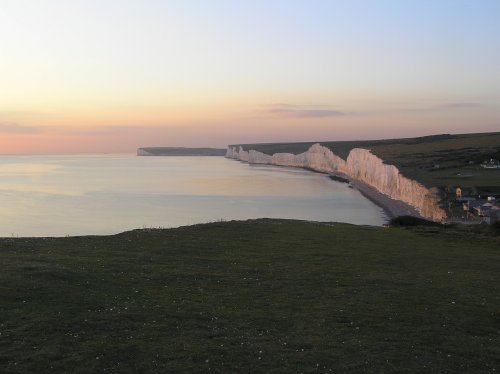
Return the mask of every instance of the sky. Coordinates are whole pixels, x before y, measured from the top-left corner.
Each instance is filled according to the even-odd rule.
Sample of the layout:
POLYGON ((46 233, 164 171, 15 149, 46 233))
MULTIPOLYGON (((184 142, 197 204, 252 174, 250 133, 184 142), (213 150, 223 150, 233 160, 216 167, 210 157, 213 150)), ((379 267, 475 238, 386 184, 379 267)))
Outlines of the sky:
POLYGON ((434 134, 500 131, 500 0, 260 0, 143 0, 0 0, 0 154, 31 154, 135 152, 136 148, 147 146, 205 146, 224 147, 228 144, 245 143, 396 138, 434 134))

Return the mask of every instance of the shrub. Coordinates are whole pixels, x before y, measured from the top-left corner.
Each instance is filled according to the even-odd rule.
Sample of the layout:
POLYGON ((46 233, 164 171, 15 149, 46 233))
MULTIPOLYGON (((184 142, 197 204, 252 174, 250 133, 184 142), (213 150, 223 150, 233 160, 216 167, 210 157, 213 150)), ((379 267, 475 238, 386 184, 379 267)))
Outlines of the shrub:
POLYGON ((438 227, 443 226, 439 223, 435 222, 421 218, 412 216, 399 216, 390 220, 390 226, 393 227, 402 227, 425 226, 438 227))
POLYGON ((490 229, 490 233, 495 236, 500 236, 500 220, 498 220, 491 224, 489 228, 490 229))

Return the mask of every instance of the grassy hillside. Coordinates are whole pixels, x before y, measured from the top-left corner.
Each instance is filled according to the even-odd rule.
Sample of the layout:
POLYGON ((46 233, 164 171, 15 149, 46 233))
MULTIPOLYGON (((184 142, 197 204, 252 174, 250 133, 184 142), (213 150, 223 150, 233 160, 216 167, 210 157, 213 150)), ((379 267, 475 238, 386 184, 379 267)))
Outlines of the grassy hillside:
MULTIPOLYGON (((491 158, 500 159, 500 133, 482 133, 478 134, 446 135, 439 135, 416 138, 363 141, 320 142, 345 160, 351 149, 359 147, 369 149, 388 164, 396 165, 403 174, 428 186, 435 186, 460 185, 466 187, 476 187, 480 191, 491 192, 500 194, 500 170, 485 170, 478 165, 482 162, 491 158)), ((269 154, 280 152, 287 152, 296 154, 306 151, 314 142, 307 143, 295 143, 242 145, 246 149, 254 149, 269 154)))
POLYGON ((322 224, 282 220, 259 220, 255 221, 217 223, 166 230, 138 230, 114 236, 90 237, 0 239, 0 365, 3 373, 47 373, 129 372, 148 373, 181 372, 277 372, 363 372, 406 373, 489 372, 500 369, 500 250, 498 243, 469 232, 435 228, 417 230, 389 229, 338 224, 322 224))
POLYGON ((489 170, 479 167, 482 162, 491 158, 500 159, 500 133, 490 133, 488 134, 478 134, 456 135, 446 139, 431 141, 416 142, 412 144, 396 143, 389 146, 376 145, 371 148, 374 153, 388 163, 396 165, 405 174, 430 186, 460 185, 464 187, 477 187, 484 190, 491 190, 500 192, 500 170, 489 170))

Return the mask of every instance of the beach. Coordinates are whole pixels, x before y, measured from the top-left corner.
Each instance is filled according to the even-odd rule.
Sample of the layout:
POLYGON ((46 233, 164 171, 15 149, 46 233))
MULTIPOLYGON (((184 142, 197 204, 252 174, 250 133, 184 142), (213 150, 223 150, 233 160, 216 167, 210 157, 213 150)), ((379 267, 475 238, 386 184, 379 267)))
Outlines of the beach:
POLYGON ((390 220, 391 219, 400 216, 413 216, 423 218, 420 214, 416 208, 399 200, 394 199, 380 192, 374 188, 363 182, 359 181, 351 181, 352 186, 360 192, 365 197, 373 202, 377 205, 382 208, 390 220))
POLYGON ((394 199, 382 193, 375 188, 361 181, 354 179, 343 173, 329 173, 334 176, 349 180, 352 187, 360 192, 363 196, 371 201, 384 210, 389 220, 390 219, 400 216, 413 216, 423 218, 416 208, 400 200, 394 199))

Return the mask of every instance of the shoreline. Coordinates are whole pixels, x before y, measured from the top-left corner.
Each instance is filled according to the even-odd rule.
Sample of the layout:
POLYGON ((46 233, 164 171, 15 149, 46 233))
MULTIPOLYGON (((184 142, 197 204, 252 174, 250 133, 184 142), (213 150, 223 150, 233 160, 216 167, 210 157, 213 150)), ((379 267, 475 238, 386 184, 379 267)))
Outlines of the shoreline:
MULTIPOLYGON (((326 172, 317 170, 307 167, 298 167, 298 168, 330 176, 340 177, 340 178, 349 180, 352 187, 358 191, 367 199, 382 209, 388 221, 399 216, 411 216, 425 219, 416 208, 400 200, 394 199, 384 194, 368 184, 359 180, 354 179, 346 174, 339 172, 326 172)), ((252 163, 229 157, 229 159, 252 165, 252 163)), ((270 166, 283 167, 279 165, 272 165, 270 166)))
MULTIPOLYGON (((347 180, 351 186, 362 194, 366 198, 382 209, 388 221, 399 216, 403 216, 407 215, 425 219, 418 211, 416 208, 402 201, 394 199, 384 194, 368 184, 364 182, 354 179, 346 174, 339 172, 332 173, 334 172, 327 173, 308 168, 303 168, 303 169, 314 172, 324 174, 342 179, 347 180)), ((329 178, 334 181, 345 184, 347 182, 338 181, 333 178, 329 178)))
POLYGON ((354 179, 343 173, 338 172, 334 173, 329 173, 329 175, 337 176, 341 178, 348 179, 353 188, 360 192, 365 197, 383 210, 389 220, 397 217, 406 215, 423 218, 416 208, 402 201, 394 199, 384 194, 368 184, 364 182, 354 179))
POLYGON ((252 149, 245 151, 240 147, 228 148, 227 157, 251 163, 262 164, 270 164, 278 166, 288 166, 307 169, 311 169, 325 173, 346 174, 364 195, 386 210, 390 217, 408 215, 438 222, 447 220, 447 214, 441 202, 441 197, 437 188, 427 187, 420 182, 403 175, 395 165, 388 164, 382 159, 373 154, 369 149, 361 148, 355 148, 350 150, 348 157, 344 159, 333 153, 331 149, 319 143, 315 143, 306 151, 300 154, 282 152, 272 153, 276 150, 281 151, 290 149, 291 145, 286 144, 269 149, 267 153, 252 149), (367 186, 373 186, 377 191, 373 190, 367 186))
MULTIPOLYGON (((268 164, 271 166, 280 167, 293 167, 314 172, 317 173, 324 174, 329 177, 330 175, 344 179, 347 179, 353 188, 361 193, 366 198, 383 210, 386 220, 388 221, 399 216, 411 216, 425 219, 416 208, 400 200, 393 199, 379 191, 374 187, 370 186, 369 184, 353 178, 346 174, 339 172, 328 172, 312 169, 314 168, 305 167, 285 166, 268 164)), ((226 158, 250 165, 254 164, 252 163, 227 156, 226 158)), ((257 163, 256 165, 262 165, 257 163)))

